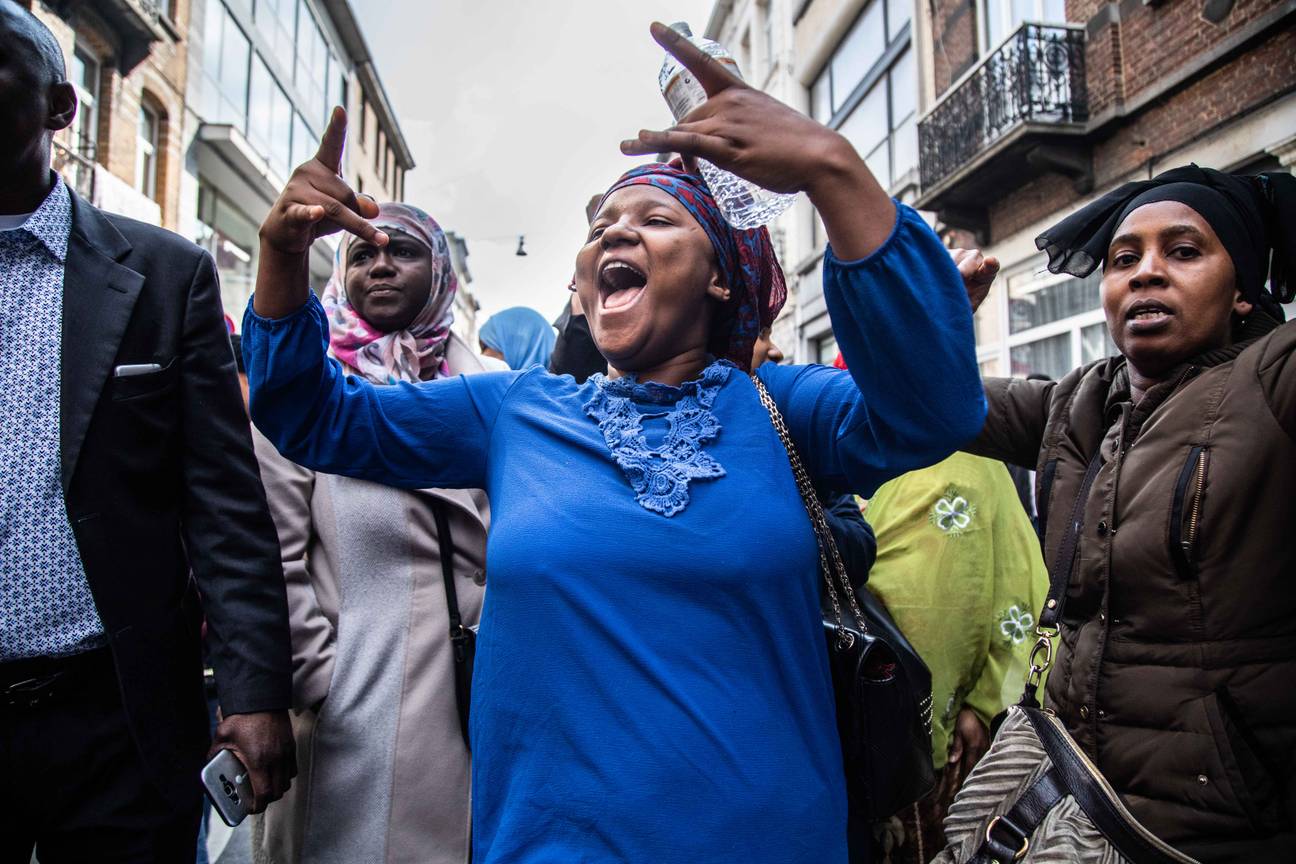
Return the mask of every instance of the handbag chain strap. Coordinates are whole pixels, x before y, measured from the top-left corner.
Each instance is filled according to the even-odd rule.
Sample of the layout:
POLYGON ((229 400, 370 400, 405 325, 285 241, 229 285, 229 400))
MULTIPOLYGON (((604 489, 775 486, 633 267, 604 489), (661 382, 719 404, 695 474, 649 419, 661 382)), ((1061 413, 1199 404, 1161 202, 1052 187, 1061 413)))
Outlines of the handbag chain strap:
POLYGON ((833 577, 835 573, 860 632, 867 634, 867 625, 827 522, 824 511, 782 416, 763 382, 753 373, 751 377, 761 402, 768 412, 774 427, 786 452, 799 492, 816 536, 820 568, 825 580, 837 630, 838 648, 843 649, 851 647, 856 637, 843 624, 841 605, 833 577))

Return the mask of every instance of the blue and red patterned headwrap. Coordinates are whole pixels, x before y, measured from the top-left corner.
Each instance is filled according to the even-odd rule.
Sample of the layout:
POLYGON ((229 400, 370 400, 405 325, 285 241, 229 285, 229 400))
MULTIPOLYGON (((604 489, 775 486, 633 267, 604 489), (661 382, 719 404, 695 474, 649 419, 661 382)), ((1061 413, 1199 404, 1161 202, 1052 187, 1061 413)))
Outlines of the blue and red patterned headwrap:
POLYGON ((631 169, 615 182, 604 195, 599 207, 613 191, 632 185, 649 185, 667 192, 688 210, 707 234, 715 251, 722 279, 733 295, 733 318, 728 320, 728 333, 718 334, 717 344, 722 345, 721 356, 733 362, 745 371, 750 371, 753 348, 761 330, 771 324, 785 303, 787 294, 785 279, 766 227, 744 230, 733 229, 725 219, 703 178, 687 172, 675 162, 670 164, 652 163, 631 169))

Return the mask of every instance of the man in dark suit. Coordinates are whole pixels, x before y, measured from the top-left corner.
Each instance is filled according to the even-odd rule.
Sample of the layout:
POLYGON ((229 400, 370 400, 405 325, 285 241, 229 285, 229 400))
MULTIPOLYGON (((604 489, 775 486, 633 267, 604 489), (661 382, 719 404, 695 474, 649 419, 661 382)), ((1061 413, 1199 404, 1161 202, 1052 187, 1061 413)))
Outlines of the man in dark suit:
POLYGON ((209 751, 199 638, 204 613, 223 715, 213 748, 231 748, 248 767, 258 811, 285 791, 296 768, 289 722, 291 655, 279 551, 261 487, 221 311, 211 256, 172 233, 98 210, 71 192, 49 167, 52 134, 70 125, 77 107, 59 47, 45 26, 11 0, 0 0, 0 296, 0 772, 5 787, 0 814, 0 862, 27 863, 34 847, 42 864, 97 861, 193 862, 201 799, 199 772, 209 751))

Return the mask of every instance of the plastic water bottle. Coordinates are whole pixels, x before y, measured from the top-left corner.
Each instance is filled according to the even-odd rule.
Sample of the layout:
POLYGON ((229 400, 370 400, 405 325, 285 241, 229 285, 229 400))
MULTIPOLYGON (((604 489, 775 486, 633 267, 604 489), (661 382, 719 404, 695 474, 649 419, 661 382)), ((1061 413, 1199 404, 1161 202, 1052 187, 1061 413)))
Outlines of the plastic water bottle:
MULTIPOLYGON (((727 221, 735 228, 748 229, 767 224, 790 207, 796 196, 772 192, 719 168, 703 159, 697 159, 699 168, 727 221)), ((659 72, 659 86, 674 117, 677 122, 708 99, 705 90, 688 69, 668 53, 659 72)), ((724 47, 709 39, 694 36, 686 22, 677 22, 671 27, 739 77, 743 78, 735 60, 724 47)))

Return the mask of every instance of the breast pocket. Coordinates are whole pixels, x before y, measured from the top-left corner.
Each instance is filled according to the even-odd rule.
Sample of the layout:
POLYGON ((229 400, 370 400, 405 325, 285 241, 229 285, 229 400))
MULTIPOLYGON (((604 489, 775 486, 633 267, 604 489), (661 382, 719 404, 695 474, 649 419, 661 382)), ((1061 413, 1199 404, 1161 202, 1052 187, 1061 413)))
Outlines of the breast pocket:
POLYGON ((179 379, 180 366, 176 358, 172 358, 157 370, 135 375, 114 375, 112 382, 112 399, 116 402, 135 400, 145 401, 155 398, 160 398, 174 389, 179 379))

